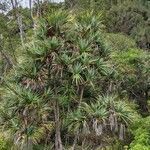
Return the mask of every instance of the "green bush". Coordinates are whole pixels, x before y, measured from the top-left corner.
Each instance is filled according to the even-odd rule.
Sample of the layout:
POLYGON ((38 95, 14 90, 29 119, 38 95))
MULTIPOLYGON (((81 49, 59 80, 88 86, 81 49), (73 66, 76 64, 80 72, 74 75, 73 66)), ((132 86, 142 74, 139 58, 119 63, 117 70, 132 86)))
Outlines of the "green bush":
POLYGON ((137 0, 127 0, 120 3, 119 3, 116 5, 112 5, 110 9, 107 14, 106 21, 106 25, 109 32, 114 32, 116 33, 121 32, 131 36, 131 37, 135 39, 136 42, 140 48, 149 49, 150 37, 149 39, 150 28, 149 25, 148 27, 150 18, 149 7, 149 1, 147 1, 141 0, 143 1, 137 0))
POLYGON ((130 150, 149 150, 150 148, 150 117, 146 117, 148 118, 143 118, 135 122, 132 127, 132 132, 134 136, 134 139, 130 145, 130 150))
POLYGON ((121 33, 116 34, 114 33, 110 33, 106 34, 106 42, 110 45, 112 50, 121 50, 119 51, 126 50, 131 48, 135 48, 136 46, 136 42, 131 38, 126 35, 125 35, 121 33))
POLYGON ((133 146, 130 150, 149 150, 150 148, 141 144, 138 144, 137 142, 137 144, 133 146))
POLYGON ((53 144, 45 146, 43 145, 37 145, 33 147, 33 150, 52 150, 53 148, 53 144))
POLYGON ((9 150, 9 144, 7 140, 2 136, 4 135, 0 135, 0 150, 9 150))

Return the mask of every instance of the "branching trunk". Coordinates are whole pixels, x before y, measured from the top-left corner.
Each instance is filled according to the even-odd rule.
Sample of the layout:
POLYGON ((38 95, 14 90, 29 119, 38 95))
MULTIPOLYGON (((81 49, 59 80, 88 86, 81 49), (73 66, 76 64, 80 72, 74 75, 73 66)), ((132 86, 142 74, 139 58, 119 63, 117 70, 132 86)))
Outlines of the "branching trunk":
POLYGON ((24 35, 23 29, 22 18, 19 14, 17 18, 17 19, 19 27, 20 33, 21 42, 24 49, 24 38, 23 33, 24 35))
POLYGON ((25 47, 24 44, 24 34, 22 20, 22 16, 19 14, 18 9, 18 4, 17 0, 11 0, 11 2, 12 6, 15 11, 15 17, 17 21, 18 26, 20 33, 21 45, 22 43, 23 49, 25 47))

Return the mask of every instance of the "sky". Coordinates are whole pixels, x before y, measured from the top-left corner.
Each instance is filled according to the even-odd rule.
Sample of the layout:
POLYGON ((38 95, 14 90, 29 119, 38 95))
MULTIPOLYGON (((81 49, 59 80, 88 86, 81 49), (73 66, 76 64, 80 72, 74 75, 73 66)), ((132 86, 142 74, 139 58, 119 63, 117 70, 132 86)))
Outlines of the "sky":
MULTIPOLYGON (((23 0, 22 3, 23 6, 28 7, 29 3, 29 1, 27 0, 23 0)), ((50 0, 53 2, 63 2, 65 0, 50 0)))

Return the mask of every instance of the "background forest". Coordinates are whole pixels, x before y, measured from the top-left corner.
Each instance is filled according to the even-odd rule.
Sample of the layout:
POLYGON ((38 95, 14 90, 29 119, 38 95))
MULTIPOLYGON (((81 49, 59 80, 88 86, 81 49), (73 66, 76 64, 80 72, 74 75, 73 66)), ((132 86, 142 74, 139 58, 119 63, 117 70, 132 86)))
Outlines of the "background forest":
POLYGON ((0 150, 150 150, 150 0, 66 0, 60 3, 46 0, 26 0, 27 8, 18 0, 0 0, 0 150))

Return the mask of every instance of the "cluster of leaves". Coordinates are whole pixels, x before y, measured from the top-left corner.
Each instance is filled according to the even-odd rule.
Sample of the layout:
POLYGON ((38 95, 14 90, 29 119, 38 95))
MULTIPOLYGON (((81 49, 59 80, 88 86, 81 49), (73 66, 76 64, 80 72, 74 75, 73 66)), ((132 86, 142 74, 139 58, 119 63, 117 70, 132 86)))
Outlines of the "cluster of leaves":
POLYGON ((67 119, 65 123, 68 127, 69 131, 74 133, 79 132, 79 135, 84 135, 84 139, 90 135, 94 134, 98 136, 101 140, 105 140, 103 138, 107 136, 111 136, 111 133, 114 137, 116 135, 112 133, 115 133, 119 134, 119 139, 122 140, 124 139, 126 127, 127 127, 129 122, 132 122, 134 115, 132 114, 134 114, 131 108, 124 102, 119 100, 118 102, 117 97, 113 96, 104 96, 106 97, 99 96, 95 101, 95 103, 86 104, 88 103, 83 102, 81 105, 77 110, 71 113, 69 113, 67 119))
POLYGON ((13 140, 16 145, 22 147, 20 148, 24 148, 28 145, 28 148, 33 145, 28 144, 26 145, 26 143, 32 143, 37 144, 41 139, 45 137, 46 132, 52 133, 51 132, 54 127, 54 123, 46 120, 48 112, 49 111, 50 113, 51 109, 47 107, 45 102, 40 100, 39 96, 33 93, 29 90, 27 90, 20 86, 13 84, 13 88, 12 89, 12 85, 9 84, 3 92, 4 93, 1 98, 6 100, 1 103, 0 111, 1 115, 1 126, 5 126, 5 131, 9 131, 10 135, 12 135, 13 140))

